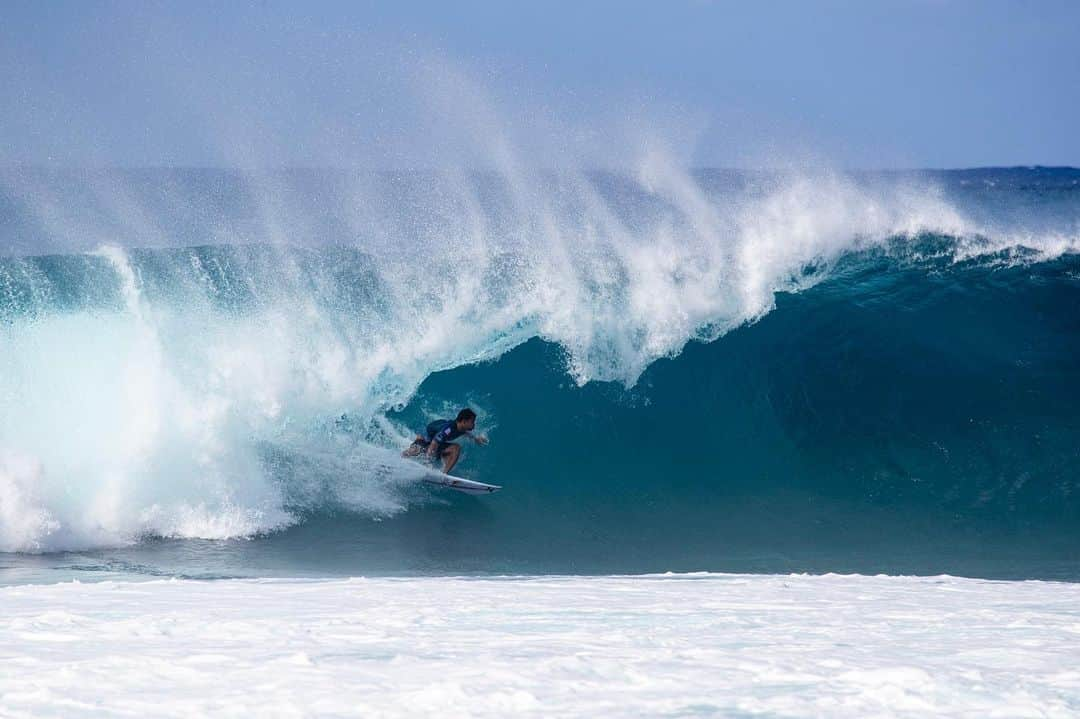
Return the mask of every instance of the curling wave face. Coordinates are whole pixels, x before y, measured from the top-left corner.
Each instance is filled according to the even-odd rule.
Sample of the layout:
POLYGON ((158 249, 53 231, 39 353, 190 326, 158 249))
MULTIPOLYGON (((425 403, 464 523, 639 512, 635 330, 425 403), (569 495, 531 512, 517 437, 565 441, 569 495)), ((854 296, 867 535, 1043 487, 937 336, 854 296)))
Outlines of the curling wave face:
MULTIPOLYGON (((982 377, 997 367, 994 347, 955 366, 947 339, 964 333, 966 319, 948 308, 988 302, 1015 308, 1000 335, 1020 347, 1037 330, 1043 347, 1015 360, 1045 374, 1019 378, 1041 388, 1076 391, 1075 342, 1078 231, 1077 173, 1031 170, 929 175, 815 176, 683 171, 651 157, 636 175, 394 175, 360 178, 316 171, 252 176, 226 173, 30 173, 5 177, 4 228, 13 249, 0 263, 0 551, 40 551, 130 543, 146 536, 221 538, 264 534, 330 511, 389 517, 417 502, 410 482, 418 470, 394 457, 421 410, 468 398, 470 390, 416 393, 432 374, 498 358, 535 337, 549 344, 534 368, 498 362, 521 374, 487 415, 510 440, 515 422, 546 408, 514 406, 516 386, 556 387, 569 375, 580 431, 600 436, 585 384, 615 382, 625 398, 641 393, 673 414, 654 421, 685 427, 680 411, 708 420, 708 411, 673 407, 638 382, 659 358, 674 358, 704 383, 789 375, 791 390, 815 385, 826 343, 846 343, 852 371, 886 383, 934 368, 910 366, 883 373, 878 335, 851 308, 867 308, 880 321, 917 317, 931 323, 904 336, 942 354, 913 349, 911 359, 982 377), (787 336, 739 350, 743 376, 726 364, 678 357, 690 340, 712 341, 739 330, 753 339, 786 326, 787 336), (765 355, 781 347, 794 354, 779 362, 765 355), (1063 306, 1035 307, 1048 293, 1063 306)), ((831 411, 835 422, 855 421, 842 407, 800 406, 791 396, 762 410, 762 398, 733 387, 710 411, 724 421, 771 412, 772 438, 755 438, 740 456, 710 457, 726 467, 705 482, 735 482, 769 464, 754 460, 794 445, 793 481, 881 483, 883 455, 867 442, 847 471, 825 471, 804 441, 831 411)), ((1038 502, 1057 503, 1072 490, 1057 488, 1077 458, 1059 453, 1026 479, 1046 491, 1038 502)), ((1041 435, 1056 443, 1076 440, 1077 416, 1064 408, 1041 435)), ((577 476, 580 459, 554 449, 544 460, 549 473, 577 476)), ((705 472, 708 465, 680 466, 677 453, 638 447, 677 472, 705 472)), ((517 470, 508 450, 489 461, 506 485, 517 470)), ((932 423, 935 407, 904 408, 903 423, 932 423)), ((971 481, 972 488, 1016 481, 1013 462, 1001 477, 971 481)), ((943 453, 977 451, 945 431, 943 453)), ((886 426, 890 407, 881 407, 868 426, 886 426)), ((949 473, 924 457, 922 475, 949 473)), ((951 458, 955 472, 986 470, 951 458)), ((600 443, 596 457, 610 460, 611 443, 600 443)), ((949 504, 935 489, 936 507, 949 504)))

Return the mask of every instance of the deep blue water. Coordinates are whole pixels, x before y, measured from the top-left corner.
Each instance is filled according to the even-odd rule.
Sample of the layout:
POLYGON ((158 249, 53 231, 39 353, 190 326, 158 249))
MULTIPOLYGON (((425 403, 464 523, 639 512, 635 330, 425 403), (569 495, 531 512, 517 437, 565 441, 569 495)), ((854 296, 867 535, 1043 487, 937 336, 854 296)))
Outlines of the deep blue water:
MULTIPOLYGON (((94 221, 57 220, 42 209, 43 186, 9 182, 5 231, 10 251, 0 262, 0 493, 1 570, 7 581, 129 574, 215 576, 492 572, 833 571, 1080 579, 1080 170, 1008 169, 909 174, 885 173, 803 183, 742 173, 687 174, 693 193, 617 176, 538 180, 521 196, 489 176, 458 192, 411 178, 358 195, 382 209, 358 223, 341 218, 342 178, 278 188, 272 211, 255 207, 260 186, 226 174, 149 174, 96 189, 94 221), (491 445, 467 448, 460 474, 506 487, 498 494, 477 498, 419 486, 396 455, 413 431, 467 403, 476 408, 491 445), (238 233, 313 232, 321 241, 245 244, 191 241, 238 233), (189 187, 180 231, 176 212, 139 198, 180 178, 189 187), (110 224, 117 240, 96 253, 74 235, 110 224), (148 229, 171 240, 151 249, 130 237, 148 229), (228 204, 216 222, 206 196, 228 204)), ((75 180, 53 177, 50 198, 89 192, 75 180)))

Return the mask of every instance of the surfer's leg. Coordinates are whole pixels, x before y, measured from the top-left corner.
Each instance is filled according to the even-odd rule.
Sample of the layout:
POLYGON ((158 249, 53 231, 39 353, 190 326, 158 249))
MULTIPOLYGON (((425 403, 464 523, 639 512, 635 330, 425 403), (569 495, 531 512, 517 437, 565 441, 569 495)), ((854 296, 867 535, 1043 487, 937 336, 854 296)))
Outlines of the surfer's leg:
POLYGON ((457 444, 451 443, 446 448, 442 454, 444 461, 444 473, 449 473, 453 468, 459 459, 461 447, 457 444))
POLYGON ((418 455, 425 448, 423 445, 423 438, 417 435, 414 441, 407 449, 402 452, 402 457, 413 457, 418 455))

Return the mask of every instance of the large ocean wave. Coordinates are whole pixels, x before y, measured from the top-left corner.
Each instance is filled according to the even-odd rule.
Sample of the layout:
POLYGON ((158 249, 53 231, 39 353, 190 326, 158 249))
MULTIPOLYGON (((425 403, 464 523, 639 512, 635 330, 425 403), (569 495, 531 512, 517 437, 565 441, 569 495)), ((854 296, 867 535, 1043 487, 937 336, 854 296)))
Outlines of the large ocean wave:
POLYGON ((755 506, 794 533, 843 535, 837 513, 824 520, 814 501, 875 521, 883 514, 918 515, 927 523, 1004 527, 1051 522, 1077 530, 1080 369, 1080 192, 1075 171, 1034 171, 885 175, 686 173, 654 157, 634 176, 604 174, 347 176, 340 173, 8 173, 3 203, 8 254, 0 260, 0 551, 44 551, 132 543, 149 536, 215 538, 259 535, 325 515, 389 518, 433 500, 413 482, 420 469, 396 456, 416 427, 469 401, 495 441, 469 457, 462 471, 508 486, 497 507, 515 520, 539 516, 556 535, 600 533, 609 541, 709 545, 761 531, 722 508, 755 506))

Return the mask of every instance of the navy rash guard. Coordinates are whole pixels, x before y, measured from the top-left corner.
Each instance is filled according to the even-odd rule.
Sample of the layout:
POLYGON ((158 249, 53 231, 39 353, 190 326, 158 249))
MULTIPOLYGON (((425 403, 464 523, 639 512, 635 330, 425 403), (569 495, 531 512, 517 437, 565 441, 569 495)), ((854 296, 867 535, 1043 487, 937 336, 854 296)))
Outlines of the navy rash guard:
POLYGON ((427 442, 438 441, 440 449, 445 444, 450 442, 467 432, 458 430, 455 421, 442 419, 434 421, 427 425, 426 430, 427 442))

